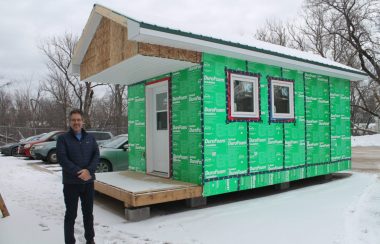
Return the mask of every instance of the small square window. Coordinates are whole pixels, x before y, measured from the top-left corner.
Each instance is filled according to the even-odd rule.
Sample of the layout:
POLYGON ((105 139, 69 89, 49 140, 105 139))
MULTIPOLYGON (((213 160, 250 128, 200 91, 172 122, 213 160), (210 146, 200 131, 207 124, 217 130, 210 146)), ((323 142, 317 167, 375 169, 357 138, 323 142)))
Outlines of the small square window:
POLYGON ((162 93, 156 94, 156 110, 158 111, 167 110, 167 93, 166 92, 162 93))
POLYGON ((294 85, 293 81, 284 80, 270 79, 270 93, 271 119, 274 120, 294 120, 295 116, 294 115, 294 85))
POLYGON ((167 92, 162 92, 164 93, 160 93, 156 94, 156 124, 157 130, 167 130, 168 125, 167 100, 167 92))
POLYGON ((228 74, 228 99, 229 103, 228 106, 229 112, 228 116, 229 120, 239 120, 243 121, 248 120, 259 120, 260 115, 259 106, 259 77, 256 75, 243 74, 230 72, 228 74))

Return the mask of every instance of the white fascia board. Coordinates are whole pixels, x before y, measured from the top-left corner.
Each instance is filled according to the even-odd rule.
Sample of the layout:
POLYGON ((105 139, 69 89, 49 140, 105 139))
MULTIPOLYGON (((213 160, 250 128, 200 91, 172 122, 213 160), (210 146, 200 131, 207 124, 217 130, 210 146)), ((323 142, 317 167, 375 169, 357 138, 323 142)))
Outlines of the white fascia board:
POLYGON ((69 66, 69 70, 68 68, 70 74, 76 75, 80 75, 80 65, 71 63, 69 66))
POLYGON ((131 19, 127 19, 128 33, 128 40, 134 40, 140 33, 140 24, 137 22, 131 19))
POLYGON ((81 64, 89 46, 93 38, 102 18, 102 16, 96 12, 94 10, 90 15, 89 19, 77 44, 73 55, 72 58, 72 64, 69 68, 70 72, 74 74, 79 74, 80 72, 80 64, 81 64))
POLYGON ((340 78, 348 79, 352 81, 368 79, 368 77, 364 75, 356 74, 337 69, 326 67, 282 57, 231 46, 199 39, 157 31, 145 28, 139 28, 139 31, 134 33, 131 39, 137 41, 167 46, 208 53, 230 57, 253 62, 258 62, 270 65, 275 65, 286 68, 325 75, 340 78))
POLYGON ((157 57, 146 56, 140 55, 136 55, 106 69, 83 80, 83 82, 89 81, 90 82, 105 83, 122 84, 129 85, 143 81, 161 75, 173 72, 198 65, 196 63, 157 57))

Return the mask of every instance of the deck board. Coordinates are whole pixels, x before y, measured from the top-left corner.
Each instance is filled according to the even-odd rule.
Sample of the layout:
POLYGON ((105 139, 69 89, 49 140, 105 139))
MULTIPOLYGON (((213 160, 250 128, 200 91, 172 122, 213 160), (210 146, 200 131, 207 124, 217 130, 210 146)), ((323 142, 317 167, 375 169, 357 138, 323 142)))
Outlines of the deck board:
POLYGON ((202 187, 194 184, 148 175, 143 173, 128 171, 122 171, 118 172, 113 172, 96 174, 95 190, 118 200, 123 201, 126 207, 137 207, 146 206, 154 204, 192 198, 198 197, 202 197, 202 187))

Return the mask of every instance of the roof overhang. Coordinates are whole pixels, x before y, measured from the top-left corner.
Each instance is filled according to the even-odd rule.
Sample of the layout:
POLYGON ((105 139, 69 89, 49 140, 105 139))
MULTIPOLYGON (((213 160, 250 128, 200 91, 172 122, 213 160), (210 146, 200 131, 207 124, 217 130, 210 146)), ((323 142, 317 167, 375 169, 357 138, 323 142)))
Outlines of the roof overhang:
MULTIPOLYGON (((366 74, 361 71, 344 66, 340 67, 333 66, 289 56, 285 54, 276 53, 222 40, 187 33, 144 23, 132 19, 99 5, 95 5, 93 9, 72 57, 71 72, 76 74, 80 74, 80 66, 93 37, 102 18, 106 17, 124 26, 128 26, 128 40, 177 48, 194 51, 226 56, 243 60, 271 65, 275 65, 286 68, 341 78, 348 79, 352 81, 363 80, 368 78, 366 74)), ((155 76, 175 71, 196 65, 195 63, 156 57, 151 57, 138 55, 121 62, 85 79, 85 81, 105 82, 127 84, 131 84, 151 78, 155 76)))
POLYGON ((253 62, 257 62, 271 65, 275 65, 286 68, 299 70, 306 72, 311 72, 324 75, 348 79, 352 81, 363 80, 369 78, 363 72, 356 70, 347 70, 337 67, 332 67, 328 65, 316 64, 309 62, 301 61, 296 58, 283 57, 271 54, 255 51, 233 46, 185 36, 155 30, 151 28, 146 28, 135 22, 133 28, 129 27, 128 37, 130 40, 168 46, 201 52, 225 56, 253 62))
POLYGON ((88 81, 101 83, 105 83, 124 84, 129 85, 155 77, 160 75, 178 71, 179 70, 191 67, 197 65, 194 63, 170 59, 149 56, 137 55, 125 60, 95 75, 89 77, 82 81, 88 81))

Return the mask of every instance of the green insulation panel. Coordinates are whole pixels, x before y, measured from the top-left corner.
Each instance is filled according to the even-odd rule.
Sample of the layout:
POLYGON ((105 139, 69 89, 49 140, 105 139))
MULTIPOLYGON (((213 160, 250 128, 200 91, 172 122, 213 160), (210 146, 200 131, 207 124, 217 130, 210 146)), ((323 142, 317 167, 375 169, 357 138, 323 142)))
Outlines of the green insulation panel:
POLYGON ((351 165, 349 114, 350 110, 349 97, 349 81, 345 80, 268 65, 208 54, 203 54, 203 104, 202 108, 204 128, 204 184, 203 195, 208 196, 266 186, 349 169, 351 165), (228 121, 227 114, 226 69, 260 74, 260 121, 253 122, 241 121, 228 121), (270 120, 268 90, 268 77, 282 78, 294 81, 294 99, 295 121, 276 123, 270 120))
POLYGON ((282 77, 287 79, 294 80, 294 85, 295 123, 284 123, 285 135, 285 167, 291 167, 303 165, 305 164, 305 118, 304 85, 303 72, 297 71, 295 70, 283 69, 282 73, 282 77))
POLYGON ((172 106, 172 155, 173 179, 193 183, 201 185, 202 180, 202 141, 201 118, 201 82, 202 78, 200 65, 171 74, 172 76, 171 86, 172 106))
POLYGON ((284 161, 283 154, 284 146, 283 142, 284 128, 282 123, 272 123, 270 122, 268 105, 269 107, 268 92, 268 76, 275 77, 281 77, 281 68, 276 66, 272 66, 256 63, 248 62, 248 71, 260 74, 260 100, 261 122, 257 123, 249 123, 249 158, 250 172, 256 172, 280 169, 282 169, 284 161))
POLYGON ((145 83, 139 83, 139 84, 128 86, 128 129, 129 151, 128 158, 129 166, 129 170, 135 171, 146 172, 145 150, 146 151, 146 120, 145 93, 145 83))
MULTIPOLYGON (((225 67, 232 69, 240 70, 244 71, 246 67, 245 61, 238 60, 221 56, 217 56, 204 54, 203 59, 204 64, 203 69, 203 93, 204 139, 204 178, 207 179, 218 177, 223 177, 240 174, 247 172, 248 165, 247 158, 247 123, 226 123, 226 82, 225 67)), ((230 187, 226 182, 218 184, 218 187, 223 187, 223 189, 235 189, 232 182, 230 187)), ((220 192, 216 187, 215 192, 220 192)))
POLYGON ((332 161, 339 160, 343 160, 347 158, 351 158, 351 145, 350 122, 350 81, 348 80, 334 78, 330 78, 330 83, 331 110, 331 157, 332 161))
POLYGON ((330 115, 329 78, 327 77, 309 73, 305 73, 305 96, 306 136, 306 158, 307 164, 315 164, 319 163, 330 162, 330 115))

